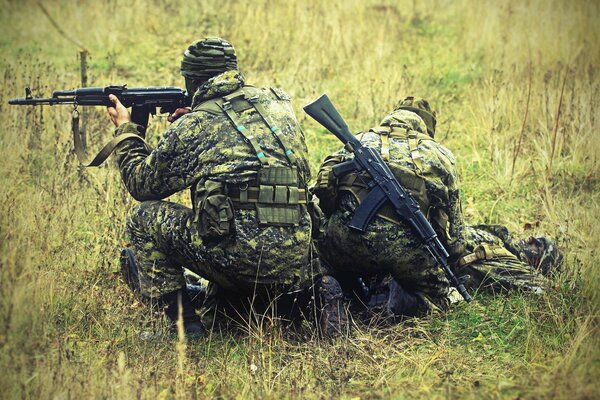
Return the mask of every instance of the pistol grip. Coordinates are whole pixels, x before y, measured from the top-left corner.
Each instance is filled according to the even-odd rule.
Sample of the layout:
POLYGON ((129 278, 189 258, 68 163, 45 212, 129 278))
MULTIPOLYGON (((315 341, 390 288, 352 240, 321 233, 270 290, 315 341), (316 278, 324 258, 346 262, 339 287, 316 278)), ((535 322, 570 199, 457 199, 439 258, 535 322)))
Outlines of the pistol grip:
POLYGON ((333 166, 332 171, 336 178, 339 178, 349 173, 354 171, 358 171, 360 169, 354 160, 348 160, 333 166))
POLYGON ((131 121, 143 127, 144 135, 147 128, 150 112, 150 108, 146 106, 133 106, 131 114, 131 121))

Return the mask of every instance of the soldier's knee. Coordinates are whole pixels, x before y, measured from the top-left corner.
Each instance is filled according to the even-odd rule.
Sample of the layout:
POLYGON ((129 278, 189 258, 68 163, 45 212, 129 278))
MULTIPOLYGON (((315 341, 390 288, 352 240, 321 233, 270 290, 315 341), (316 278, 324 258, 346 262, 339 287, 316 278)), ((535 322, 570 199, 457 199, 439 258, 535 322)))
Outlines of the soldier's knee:
POLYGON ((147 225, 149 220, 152 220, 152 215, 156 213, 156 210, 160 204, 160 201, 145 201, 138 204, 131 209, 127 217, 127 225, 129 229, 138 229, 143 226, 147 225))

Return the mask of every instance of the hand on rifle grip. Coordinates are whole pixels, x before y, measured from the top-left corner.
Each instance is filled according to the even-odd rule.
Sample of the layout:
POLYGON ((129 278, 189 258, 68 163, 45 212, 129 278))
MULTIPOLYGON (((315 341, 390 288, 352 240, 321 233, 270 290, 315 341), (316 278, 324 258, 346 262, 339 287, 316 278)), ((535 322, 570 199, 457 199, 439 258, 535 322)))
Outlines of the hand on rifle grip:
POLYGON ((123 105, 115 95, 109 94, 109 99, 115 106, 108 106, 107 109, 110 118, 114 125, 118 127, 124 123, 131 121, 131 117, 129 112, 123 105))

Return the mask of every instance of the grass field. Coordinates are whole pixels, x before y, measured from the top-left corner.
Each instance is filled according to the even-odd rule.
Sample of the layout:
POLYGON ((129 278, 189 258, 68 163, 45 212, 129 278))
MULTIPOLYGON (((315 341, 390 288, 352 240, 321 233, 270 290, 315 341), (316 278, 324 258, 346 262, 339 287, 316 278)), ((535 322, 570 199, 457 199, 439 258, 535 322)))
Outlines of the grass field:
MULTIPOLYGON (((0 251, 0 399, 159 398, 471 398, 600 398, 599 281, 600 209, 600 3, 593 1, 528 0, 470 1, 428 0, 420 1, 366 0, 294 1, 242 0, 175 3, 166 0, 92 1, 61 0, 41 2, 0 0, 0 63, 3 73, 0 100, 0 251), (210 340, 190 344, 169 338, 141 341, 139 332, 160 322, 136 301, 118 277, 118 253, 124 242, 124 216, 134 202, 125 192, 114 164, 81 172, 72 150, 69 107, 28 108, 8 106, 7 99, 21 95, 28 84, 39 94, 81 86, 77 52, 83 47, 90 52, 89 83, 92 87, 124 82, 131 86, 184 85, 177 71, 182 51, 191 40, 207 35, 221 35, 235 44, 244 74, 255 85, 280 86, 294 96, 294 105, 308 138, 313 172, 326 154, 339 147, 336 139, 301 112, 301 106, 327 91, 355 131, 375 125, 401 97, 411 94, 427 98, 438 111, 438 138, 457 155, 462 182, 463 207, 469 223, 503 223, 520 236, 543 232, 557 239, 566 252, 564 269, 546 294, 536 297, 515 294, 507 298, 479 295, 473 304, 457 306, 446 315, 421 319, 382 329, 357 328, 353 336, 330 343, 289 338, 277 323, 249 324, 247 334, 212 333, 210 340)), ((103 108, 88 113, 89 146, 96 149, 111 136, 111 126, 103 108)), ((167 125, 164 118, 152 119, 149 136, 155 142, 167 125)))

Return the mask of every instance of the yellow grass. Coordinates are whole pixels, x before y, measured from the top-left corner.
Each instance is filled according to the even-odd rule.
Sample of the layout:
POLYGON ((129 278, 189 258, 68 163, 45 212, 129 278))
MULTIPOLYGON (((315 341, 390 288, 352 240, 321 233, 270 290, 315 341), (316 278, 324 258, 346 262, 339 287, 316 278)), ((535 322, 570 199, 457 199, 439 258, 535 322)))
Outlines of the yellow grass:
MULTIPOLYGON (((327 153, 339 147, 338 141, 301 112, 301 106, 327 91, 355 131, 375 125, 401 97, 411 94, 428 98, 438 111, 438 138, 457 155, 462 180, 464 208, 470 223, 503 223, 517 234, 548 233, 565 248, 566 262, 553 290, 538 298, 516 295, 507 299, 484 296, 471 305, 460 305, 447 314, 382 329, 357 328, 353 337, 330 343, 292 339, 275 323, 249 324, 249 334, 212 333, 211 340, 187 344, 174 337, 142 341, 139 332, 165 324, 135 300, 118 277, 118 253, 124 242, 124 215, 135 202, 126 195, 114 165, 80 172, 71 148, 68 107, 25 108, 8 106, 7 99, 21 95, 28 84, 39 94, 80 86, 76 46, 58 32, 36 1, 0 1, 0 63, 3 73, 0 95, 0 346, 0 398, 387 398, 597 398, 600 394, 600 344, 598 339, 600 216, 600 69, 600 4, 593 1, 465 1, 357 1, 215 1, 176 3, 164 0, 102 1, 43 1, 43 6, 64 31, 90 51, 90 85, 126 83, 130 86, 183 85, 177 70, 182 50, 191 40, 208 35, 221 35, 236 45, 242 70, 252 84, 281 86, 294 97, 294 106, 306 132, 314 171, 327 153)), ((98 148, 112 133, 103 109, 92 110, 88 123, 90 147, 98 148)), ((153 119, 148 137, 155 142, 167 124, 163 119, 153 119)))

